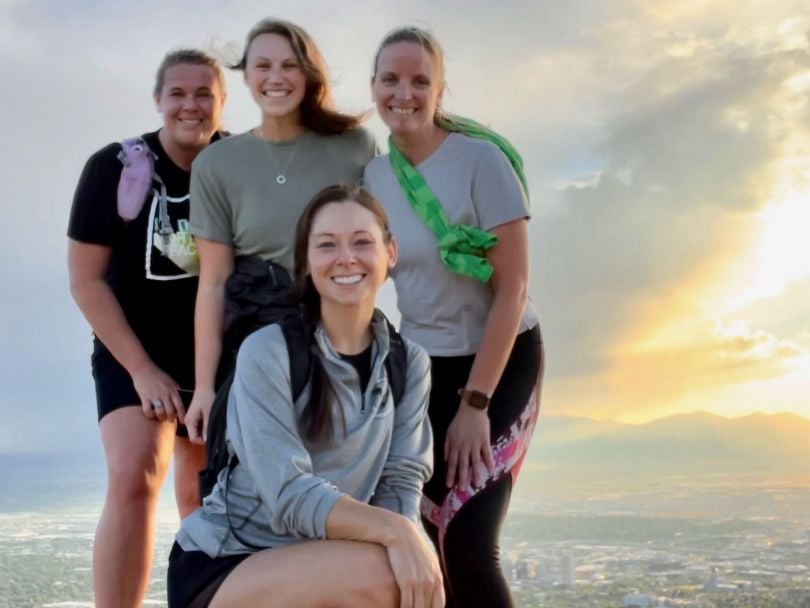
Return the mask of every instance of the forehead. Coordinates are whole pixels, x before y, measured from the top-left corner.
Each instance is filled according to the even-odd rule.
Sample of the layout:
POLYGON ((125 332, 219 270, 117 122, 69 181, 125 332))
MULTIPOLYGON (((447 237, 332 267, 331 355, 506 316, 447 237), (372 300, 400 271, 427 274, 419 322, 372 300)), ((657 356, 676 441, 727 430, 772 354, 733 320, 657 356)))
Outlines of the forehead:
POLYGON ((352 233, 360 230, 381 232, 381 228, 375 215, 369 210, 354 201, 341 201, 327 204, 318 211, 313 219, 311 232, 315 234, 326 233, 338 234, 343 233, 352 233))
POLYGON ((403 41, 390 44, 381 49, 378 59, 378 71, 409 71, 430 74, 436 68, 436 59, 420 43, 409 41, 403 41))
POLYGON ((281 59, 295 57, 290 41, 284 35, 273 33, 266 33, 256 36, 250 44, 247 54, 249 58, 262 57, 281 59))
POLYGON ((207 88, 211 89, 218 88, 219 84, 216 72, 212 67, 206 65, 190 64, 178 64, 168 67, 164 73, 163 86, 163 90, 168 90, 174 88, 194 89, 203 88, 207 88))

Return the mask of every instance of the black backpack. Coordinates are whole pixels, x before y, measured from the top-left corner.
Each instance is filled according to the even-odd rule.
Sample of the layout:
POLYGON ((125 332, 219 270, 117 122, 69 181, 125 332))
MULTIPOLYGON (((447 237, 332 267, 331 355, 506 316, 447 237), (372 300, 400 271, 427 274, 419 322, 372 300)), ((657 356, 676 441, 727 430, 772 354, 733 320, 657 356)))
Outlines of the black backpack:
MULTIPOLYGON (((235 370, 231 370, 218 389, 209 417, 206 440, 206 467, 199 474, 200 501, 212 491, 222 470, 228 468, 230 473, 238 462, 237 455, 229 456, 226 440, 226 425, 228 398, 235 370)), ((296 402, 309 381, 312 366, 308 325, 301 314, 292 314, 277 321, 281 328, 286 342, 290 368, 292 401, 296 402)), ((405 391, 407 353, 403 339, 390 322, 386 319, 389 335, 389 351, 384 363, 395 407, 399 403, 405 391)))

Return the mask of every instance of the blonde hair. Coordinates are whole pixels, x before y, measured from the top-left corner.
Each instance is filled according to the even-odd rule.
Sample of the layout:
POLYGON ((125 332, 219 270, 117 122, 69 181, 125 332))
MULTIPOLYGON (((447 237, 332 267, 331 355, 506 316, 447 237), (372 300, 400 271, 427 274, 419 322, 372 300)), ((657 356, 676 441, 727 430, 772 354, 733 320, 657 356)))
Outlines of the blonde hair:
POLYGON ((164 86, 166 73, 169 68, 179 65, 200 65, 210 67, 214 72, 221 91, 224 94, 226 90, 224 75, 221 65, 217 59, 198 49, 186 48, 181 48, 170 51, 166 54, 160 64, 157 71, 155 80, 154 95, 159 96, 164 86))

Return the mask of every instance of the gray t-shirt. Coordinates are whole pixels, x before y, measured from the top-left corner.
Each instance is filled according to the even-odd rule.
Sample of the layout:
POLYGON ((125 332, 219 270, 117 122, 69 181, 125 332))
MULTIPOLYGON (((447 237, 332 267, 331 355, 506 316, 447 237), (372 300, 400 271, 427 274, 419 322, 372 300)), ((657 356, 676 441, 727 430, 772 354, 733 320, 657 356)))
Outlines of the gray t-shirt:
MULTIPOLYGON (((492 285, 451 272, 439 257, 436 237, 411 208, 394 174, 387 155, 374 158, 365 169, 364 185, 384 206, 389 218, 392 231, 398 242, 398 261, 392 272, 402 319, 400 333, 424 347, 431 356, 456 356, 474 354, 478 350, 493 297, 492 285)), ((416 167, 441 203, 451 224, 466 224, 487 230, 513 220, 530 216, 528 204, 517 177, 504 154, 491 143, 452 132, 431 156, 416 167)), ((526 304, 519 332, 531 328, 539 321, 531 301, 526 304)))
POLYGON ((279 263, 292 273, 295 228, 302 211, 315 194, 327 186, 360 183, 364 165, 375 155, 377 148, 373 136, 365 128, 340 135, 322 135, 307 131, 290 142, 275 143, 264 140, 251 131, 222 140, 206 148, 195 160, 192 169, 190 222, 193 235, 233 246, 235 255, 254 255, 279 263), (286 177, 286 183, 280 184, 275 180, 280 173, 286 177))

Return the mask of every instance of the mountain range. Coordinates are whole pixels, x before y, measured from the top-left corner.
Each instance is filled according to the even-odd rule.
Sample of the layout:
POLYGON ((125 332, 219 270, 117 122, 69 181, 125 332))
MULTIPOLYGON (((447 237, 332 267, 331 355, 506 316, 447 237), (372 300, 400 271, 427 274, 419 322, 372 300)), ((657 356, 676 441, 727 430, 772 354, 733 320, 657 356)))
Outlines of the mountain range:
POLYGON ((762 473, 810 475, 810 420, 791 414, 756 414, 735 418, 727 418, 704 412, 670 416, 641 425, 636 425, 559 415, 541 415, 526 461, 542 468, 598 473, 608 471, 622 472, 717 473, 762 473))
MULTIPOLYGON (((670 416, 640 425, 560 415, 541 415, 525 461, 529 469, 551 473, 605 476, 611 474, 733 474, 759 473, 798 475, 810 478, 810 420, 791 414, 756 414, 735 418, 727 418, 703 412, 670 416)), ((48 485, 50 479, 69 479, 104 480, 103 454, 97 444, 80 453, 0 453, 0 483, 18 485, 37 480, 48 485)))

